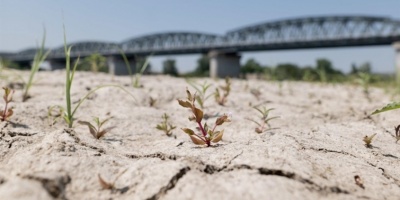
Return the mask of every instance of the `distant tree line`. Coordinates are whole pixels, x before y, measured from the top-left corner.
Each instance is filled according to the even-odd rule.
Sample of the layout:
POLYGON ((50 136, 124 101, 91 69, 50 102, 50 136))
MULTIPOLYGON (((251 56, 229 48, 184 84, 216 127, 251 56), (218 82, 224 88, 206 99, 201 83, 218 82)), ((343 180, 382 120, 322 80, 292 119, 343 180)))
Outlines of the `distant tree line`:
MULTIPOLYGON (((301 67, 296 64, 290 63, 281 63, 274 66, 263 66, 253 58, 249 58, 241 68, 241 73, 244 78, 249 74, 257 74, 263 78, 269 80, 276 80, 280 81, 284 80, 332 82, 340 82, 355 78, 364 74, 372 75, 372 66, 368 62, 360 65, 352 64, 350 73, 346 74, 339 70, 334 68, 333 64, 326 58, 317 59, 314 66, 305 66, 301 67)), ((202 55, 197 61, 197 66, 192 72, 181 74, 177 71, 176 60, 169 58, 162 62, 162 73, 174 76, 197 77, 209 77, 210 72, 209 59, 206 55, 202 55)), ((103 56, 99 54, 93 54, 81 60, 78 66, 78 70, 98 72, 108 72, 107 59, 103 56)), ((22 69, 17 64, 5 59, 0 59, 0 64, 2 67, 9 68, 22 69)), ((140 67, 144 65, 145 59, 143 58, 137 58, 136 63, 137 69, 140 70, 140 67)), ((388 78, 388 76, 379 75, 375 75, 370 79, 373 81, 378 81, 381 79, 388 78)), ((151 69, 151 64, 146 68, 146 73, 150 73, 151 69)))

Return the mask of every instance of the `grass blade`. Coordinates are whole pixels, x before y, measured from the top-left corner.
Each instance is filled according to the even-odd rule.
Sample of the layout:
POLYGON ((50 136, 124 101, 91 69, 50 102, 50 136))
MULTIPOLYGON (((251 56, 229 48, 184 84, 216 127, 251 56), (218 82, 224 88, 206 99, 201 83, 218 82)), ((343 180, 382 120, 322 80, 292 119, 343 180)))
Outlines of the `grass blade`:
POLYGON ((396 109, 399 109, 400 107, 400 102, 395 102, 388 104, 385 106, 379 109, 375 110, 372 114, 372 115, 388 111, 396 109))

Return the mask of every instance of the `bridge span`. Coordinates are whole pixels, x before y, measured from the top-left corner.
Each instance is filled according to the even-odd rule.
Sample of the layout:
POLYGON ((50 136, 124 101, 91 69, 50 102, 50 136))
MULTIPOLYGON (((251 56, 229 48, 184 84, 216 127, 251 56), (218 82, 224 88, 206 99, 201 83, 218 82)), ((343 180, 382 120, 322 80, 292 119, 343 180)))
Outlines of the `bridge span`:
MULTIPOLYGON (((238 76, 240 69, 240 52, 298 49, 325 48, 382 45, 393 45, 397 53, 396 65, 399 72, 400 66, 400 32, 400 21, 385 17, 365 16, 318 16, 287 19, 267 22, 248 26, 229 31, 224 35, 189 32, 169 32, 153 34, 136 37, 120 42, 82 41, 68 44, 73 46, 70 58, 85 57, 98 52, 108 58, 110 73, 117 74, 126 74, 127 70, 120 53, 121 49, 126 55, 134 68, 136 56, 184 54, 207 54, 210 58, 210 75, 213 77, 238 76)), ((59 47, 52 49, 47 59, 53 69, 64 68, 64 46, 59 47)), ((31 48, 12 54, 8 54, 3 57, 19 63, 28 63, 32 61, 37 49, 31 48)))

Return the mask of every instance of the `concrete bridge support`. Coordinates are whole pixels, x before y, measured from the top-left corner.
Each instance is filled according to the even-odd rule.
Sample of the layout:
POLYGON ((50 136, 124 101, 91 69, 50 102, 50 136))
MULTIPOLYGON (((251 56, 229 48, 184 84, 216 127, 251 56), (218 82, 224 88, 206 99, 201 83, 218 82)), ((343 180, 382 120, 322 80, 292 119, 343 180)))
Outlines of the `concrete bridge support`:
POLYGON ((393 43, 393 46, 395 50, 395 59, 396 75, 396 82, 398 87, 400 88, 400 41, 398 42, 393 43))
MULTIPOLYGON (((107 62, 109 70, 109 74, 116 75, 129 75, 128 67, 125 62, 122 56, 109 56, 111 57, 107 57, 107 62)), ((134 57, 129 57, 127 58, 130 66, 131 72, 133 75, 136 71, 136 62, 134 57)))
MULTIPOLYGON (((48 60, 48 64, 49 70, 54 70, 65 69, 65 59, 61 59, 63 60, 48 60)), ((71 67, 73 67, 74 63, 75 62, 71 60, 71 67)))
POLYGON ((215 51, 211 51, 208 55, 210 59, 210 77, 213 78, 218 78, 216 77, 224 78, 228 76, 231 77, 239 77, 240 73, 240 58, 241 56, 236 53, 223 53, 215 51))

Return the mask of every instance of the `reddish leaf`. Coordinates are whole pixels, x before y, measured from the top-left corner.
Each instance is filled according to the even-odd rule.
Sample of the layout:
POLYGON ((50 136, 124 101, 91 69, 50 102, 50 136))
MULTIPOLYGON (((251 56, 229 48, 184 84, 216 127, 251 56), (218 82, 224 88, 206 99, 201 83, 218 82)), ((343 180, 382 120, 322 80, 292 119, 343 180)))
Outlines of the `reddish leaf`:
POLYGON ((196 122, 200 123, 202 121, 203 117, 203 111, 197 108, 194 108, 194 114, 196 118, 196 122))
POLYGON ((201 139, 200 140, 199 136, 195 135, 190 135, 190 137, 193 143, 197 145, 203 145, 207 143, 205 142, 201 139))
POLYGON ((229 120, 227 115, 224 115, 220 117, 216 120, 216 125, 221 125, 225 122, 230 122, 230 120, 229 120))
POLYGON ((114 128, 116 127, 114 126, 107 128, 103 130, 97 134, 96 138, 99 139, 105 135, 107 133, 114 128))
POLYGON ((192 104, 188 101, 178 100, 179 104, 183 107, 190 108, 192 108, 192 104))
POLYGON ((194 131, 188 128, 182 128, 183 131, 189 135, 194 135, 195 134, 194 131))
POLYGON ((224 130, 220 131, 217 131, 214 136, 212 140, 210 141, 214 143, 215 143, 219 142, 222 138, 224 131, 224 130))
POLYGON ((187 89, 186 88, 187 98, 189 101, 193 101, 193 98, 189 90, 187 89))

